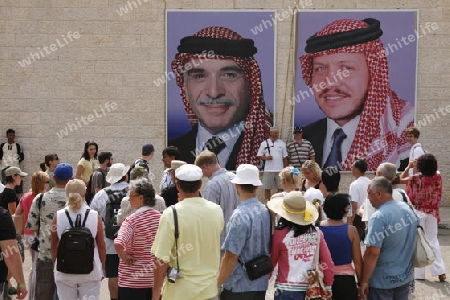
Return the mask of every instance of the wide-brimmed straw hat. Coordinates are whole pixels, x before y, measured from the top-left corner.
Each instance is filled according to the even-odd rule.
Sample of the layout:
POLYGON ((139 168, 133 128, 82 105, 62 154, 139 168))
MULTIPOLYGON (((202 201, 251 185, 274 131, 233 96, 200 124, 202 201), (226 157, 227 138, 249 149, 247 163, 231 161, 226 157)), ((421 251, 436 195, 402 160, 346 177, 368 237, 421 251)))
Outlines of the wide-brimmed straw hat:
POLYGON ((272 198, 267 204, 268 208, 283 218, 287 220, 296 224, 304 226, 312 224, 317 220, 318 216, 318 212, 315 206, 311 203, 307 201, 300 191, 293 191, 288 193, 284 196, 272 198))

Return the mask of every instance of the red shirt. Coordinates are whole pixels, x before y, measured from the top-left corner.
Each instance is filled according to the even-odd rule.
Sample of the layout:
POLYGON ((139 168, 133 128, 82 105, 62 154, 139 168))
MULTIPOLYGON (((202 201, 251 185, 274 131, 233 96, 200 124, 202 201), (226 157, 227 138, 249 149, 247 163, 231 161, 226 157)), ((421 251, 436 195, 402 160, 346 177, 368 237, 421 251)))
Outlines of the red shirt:
POLYGON ((430 214, 437 218, 439 224, 440 221, 439 210, 439 205, 442 198, 442 191, 443 187, 441 174, 437 173, 431 177, 423 175, 419 173, 410 177, 410 179, 406 186, 406 192, 414 207, 416 209, 422 212, 430 214))
POLYGON ((24 216, 23 221, 24 219, 24 226, 23 233, 27 235, 33 235, 34 233, 32 230, 26 229, 26 224, 28 220, 28 217, 29 213, 33 200, 36 196, 36 195, 29 192, 22 196, 22 197, 20 200, 20 206, 21 204, 23 210, 24 216))

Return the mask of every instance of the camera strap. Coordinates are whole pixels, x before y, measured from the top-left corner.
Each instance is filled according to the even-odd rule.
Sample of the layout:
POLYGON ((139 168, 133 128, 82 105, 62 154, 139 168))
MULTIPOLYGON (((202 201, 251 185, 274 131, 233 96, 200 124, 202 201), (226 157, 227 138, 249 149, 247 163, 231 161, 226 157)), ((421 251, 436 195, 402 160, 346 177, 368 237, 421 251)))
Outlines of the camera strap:
POLYGON ((178 254, 177 241, 179 237, 178 219, 177 213, 175 208, 173 204, 171 207, 173 211, 174 218, 174 222, 175 232, 174 231, 175 238, 176 256, 177 266, 177 270, 180 270, 179 265, 178 254))

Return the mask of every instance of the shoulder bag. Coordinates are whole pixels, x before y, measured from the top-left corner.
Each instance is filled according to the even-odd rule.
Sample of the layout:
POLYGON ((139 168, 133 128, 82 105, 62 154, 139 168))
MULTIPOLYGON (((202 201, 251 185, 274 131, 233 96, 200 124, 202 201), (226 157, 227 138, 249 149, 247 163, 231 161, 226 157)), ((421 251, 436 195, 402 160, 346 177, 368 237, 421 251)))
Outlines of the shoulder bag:
MULTIPOLYGON (((250 280, 255 280, 265 275, 270 273, 273 269, 273 267, 269 255, 263 255, 244 263, 242 262, 240 258, 238 258, 239 263, 241 264, 243 268, 246 272, 250 280)), ((269 251, 271 251, 272 245, 272 219, 271 214, 269 209, 268 211, 269 215, 270 227, 269 232, 270 240, 269 247, 269 251)))
POLYGON ((308 286, 306 292, 305 300, 316 300, 331 299, 332 294, 331 291, 327 290, 323 281, 323 272, 319 269, 318 265, 319 259, 320 235, 319 231, 320 230, 316 229, 317 237, 318 240, 317 245, 315 252, 313 265, 314 269, 307 271, 308 282, 308 286))
MULTIPOLYGON (((425 267, 433 263, 436 258, 434 251, 426 237, 422 226, 418 225, 417 228, 417 235, 414 247, 413 258, 413 266, 417 268, 425 267)), ((419 221, 420 223, 420 217, 416 213, 414 209, 410 203, 407 203, 419 221)))
POLYGON ((37 200, 38 212, 39 210, 38 219, 38 228, 37 233, 35 236, 31 245, 31 249, 35 251, 39 252, 39 240, 40 222, 40 213, 42 202, 43 197, 44 193, 41 193, 41 194, 37 200))

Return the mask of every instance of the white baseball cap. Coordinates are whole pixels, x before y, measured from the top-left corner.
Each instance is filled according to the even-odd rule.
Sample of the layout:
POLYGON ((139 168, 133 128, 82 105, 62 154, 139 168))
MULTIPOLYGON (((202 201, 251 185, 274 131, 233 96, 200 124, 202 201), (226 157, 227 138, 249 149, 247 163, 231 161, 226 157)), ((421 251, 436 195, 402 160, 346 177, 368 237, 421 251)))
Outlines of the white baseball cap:
POLYGON ((203 178, 203 173, 201 169, 197 166, 192 164, 184 164, 175 170, 175 177, 180 180, 185 181, 189 181, 189 182, 201 180, 202 176, 203 178))

